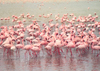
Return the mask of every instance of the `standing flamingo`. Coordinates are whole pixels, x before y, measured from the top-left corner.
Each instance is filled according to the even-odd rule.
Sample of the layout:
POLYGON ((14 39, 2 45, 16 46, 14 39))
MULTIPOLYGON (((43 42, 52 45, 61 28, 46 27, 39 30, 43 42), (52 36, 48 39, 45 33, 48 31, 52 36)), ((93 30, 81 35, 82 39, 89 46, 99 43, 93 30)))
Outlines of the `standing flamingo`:
MULTIPOLYGON (((94 45, 96 44, 92 43, 92 48, 91 46, 92 50, 98 50, 96 51, 100 50, 100 46, 98 45, 94 45)), ((98 53, 97 56, 98 57, 100 53, 98 53)))
POLYGON ((24 46, 23 49, 26 50, 25 55, 25 59, 26 57, 26 55, 28 51, 30 56, 31 56, 30 49, 32 48, 32 44, 30 40, 30 44, 24 46))
POLYGON ((17 50, 16 51, 16 56, 19 56, 20 58, 20 48, 21 50, 24 46, 24 39, 22 39, 22 44, 16 44, 15 46, 17 50))

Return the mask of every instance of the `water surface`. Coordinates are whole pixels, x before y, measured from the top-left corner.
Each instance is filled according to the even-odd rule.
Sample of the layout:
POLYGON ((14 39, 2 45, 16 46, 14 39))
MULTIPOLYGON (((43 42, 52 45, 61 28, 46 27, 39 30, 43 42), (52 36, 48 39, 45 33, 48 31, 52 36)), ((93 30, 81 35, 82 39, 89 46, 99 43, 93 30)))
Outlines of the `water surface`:
MULTIPOLYGON (((0 70, 3 71, 36 71, 100 71, 100 56, 98 57, 94 56, 97 54, 92 54, 89 52, 86 53, 79 57, 77 53, 75 51, 73 57, 70 56, 70 54, 67 54, 66 57, 66 59, 62 53, 62 56, 53 56, 51 57, 46 55, 43 55, 41 51, 40 56, 32 58, 28 57, 26 59, 24 55, 25 51, 23 50, 21 50, 20 55, 21 55, 20 58, 16 57, 15 52, 12 53, 14 54, 10 57, 3 57, 3 49, 0 49, 0 70)), ((4 17, 2 18, 8 17, 12 18, 12 15, 14 15, 18 16, 23 13, 26 15, 28 12, 30 15, 34 15, 33 21, 35 19, 36 19, 40 21, 39 23, 40 25, 44 23, 48 24, 48 19, 54 19, 55 17, 55 15, 60 14, 60 18, 61 16, 62 18, 63 14, 69 14, 74 13, 77 17, 80 16, 88 16, 86 15, 90 14, 94 16, 94 13, 95 11, 100 18, 100 1, 96 0, 94 1, 78 1, 80 2, 72 1, 68 1, 56 2, 58 1, 52 2, 24 2, 26 3, 20 2, 15 2, 11 3, 11 2, 4 3, 0 3, 0 18, 4 17), (50 18, 46 19, 38 17, 40 15, 46 14, 45 15, 49 14, 52 13, 52 16, 50 18), (88 7, 90 7, 90 8, 88 11, 88 7)), ((8 26, 13 25, 16 23, 12 23, 10 19, 10 22, 0 21, 0 26, 4 25, 8 26)), ((25 25, 26 26, 33 22, 26 22, 25 25)), ((99 17, 97 20, 98 21, 100 21, 99 17)), ((52 23, 56 23, 55 21, 52 23)))

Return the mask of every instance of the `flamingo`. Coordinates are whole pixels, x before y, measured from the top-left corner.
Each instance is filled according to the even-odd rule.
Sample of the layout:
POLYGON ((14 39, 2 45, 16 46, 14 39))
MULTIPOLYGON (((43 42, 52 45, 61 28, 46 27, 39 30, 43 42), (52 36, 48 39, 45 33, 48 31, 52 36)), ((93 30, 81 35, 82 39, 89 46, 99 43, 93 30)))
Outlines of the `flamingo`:
POLYGON ((16 55, 20 57, 20 48, 21 50, 24 46, 24 39, 22 39, 22 44, 16 44, 15 46, 17 50, 16 51, 16 55))
POLYGON ((26 57, 26 53, 29 52, 30 57, 31 55, 30 50, 32 47, 32 45, 31 40, 29 45, 24 45, 23 49, 26 50, 25 55, 25 59, 26 57))
MULTIPOLYGON (((26 57, 27 50, 28 51, 30 56, 31 56, 30 50, 32 51, 33 55, 37 56, 41 50, 41 48, 44 53, 43 46, 46 51, 48 55, 52 55, 52 49, 54 48, 53 54, 55 52, 61 55, 62 52, 63 54, 63 47, 69 48, 67 49, 66 50, 67 53, 68 49, 69 49, 72 57, 72 48, 77 48, 75 49, 81 50, 88 49, 89 51, 89 46, 91 46, 91 49, 94 50, 99 50, 99 42, 100 40, 98 36, 100 35, 96 35, 95 32, 100 34, 100 22, 96 21, 97 17, 98 19, 98 14, 97 16, 95 12, 95 16, 93 16, 90 14, 86 16, 82 16, 76 17, 73 13, 69 15, 71 18, 72 19, 68 18, 68 14, 64 14, 61 18, 58 13, 56 16, 55 14, 55 19, 46 20, 49 22, 49 25, 48 25, 44 23, 43 22, 42 27, 44 29, 41 29, 39 24, 38 23, 36 19, 32 21, 31 19, 33 19, 34 15, 31 16, 28 12, 26 16, 26 18, 24 14, 22 14, 19 16, 17 16, 13 15, 12 17, 13 19, 12 20, 17 24, 19 25, 9 26, 10 27, 5 26, 1 26, 0 28, 1 32, 0 33, 0 37, 1 41, 0 42, 1 48, 6 49, 13 50, 17 49, 16 52, 16 56, 18 51, 18 56, 19 54, 19 49, 26 49, 25 56, 26 57), (25 27, 23 23, 23 21, 27 21, 28 20, 26 19, 31 20, 32 24, 29 24, 29 25, 25 27), (24 46, 24 38, 29 42, 31 43, 24 46), (14 43, 11 41, 15 41, 17 43, 14 47, 14 43), (56 20, 57 23, 55 24, 51 23, 56 20), (65 24, 67 21, 68 25, 65 24), (75 24, 77 20, 77 22, 79 23, 75 24), (89 23, 90 24, 85 24, 85 23, 89 23), (51 28, 54 27, 54 30, 51 28), (28 37, 23 37, 27 35, 27 36, 28 37), (59 21, 60 23, 57 22, 59 21), (61 25, 59 24, 62 23, 61 25), (21 42, 22 40, 22 44, 21 42), (7 48, 5 48, 6 46, 7 48), (7 46, 8 44, 8 47, 7 46)), ((52 13, 45 15, 43 13, 43 17, 46 18, 46 19, 51 17, 52 15, 52 13)), ((5 17, 7 18, 3 18, 0 20, 10 20, 11 18, 9 17, 5 17)), ((42 17, 42 15, 39 15, 39 17, 42 17)))
POLYGON ((41 44, 39 43, 35 45, 33 45, 30 49, 32 50, 32 54, 36 56, 36 58, 39 53, 41 49, 41 44))
POLYGON ((71 57, 73 55, 72 52, 72 50, 71 49, 76 47, 75 42, 71 40, 69 40, 67 45, 66 45, 68 49, 66 51, 67 53, 69 48, 70 49, 71 57))
POLYGON ((15 45, 14 47, 13 42, 12 40, 10 45, 10 43, 6 44, 3 45, 3 47, 7 49, 7 57, 9 52, 10 52, 10 48, 11 50, 15 49, 15 45))
MULTIPOLYGON (((81 42, 78 44, 76 44, 76 51, 78 49, 79 50, 83 50, 84 53, 86 48, 87 50, 88 44, 85 42, 81 42)), ((80 52, 80 54, 81 54, 81 53, 80 52)), ((79 56, 80 56, 80 55, 79 54, 79 56)))
POLYGON ((54 52, 52 53, 56 52, 60 53, 58 54, 61 55, 60 52, 60 48, 61 40, 60 39, 56 39, 54 46, 54 52))
MULTIPOLYGON (((95 45, 93 42, 91 47, 93 51, 94 50, 100 50, 100 46, 99 45, 95 45)), ((100 53, 98 53, 97 56, 98 57, 100 53)))
POLYGON ((47 50, 48 55, 52 55, 51 51, 52 49, 52 47, 48 45, 44 48, 47 50))

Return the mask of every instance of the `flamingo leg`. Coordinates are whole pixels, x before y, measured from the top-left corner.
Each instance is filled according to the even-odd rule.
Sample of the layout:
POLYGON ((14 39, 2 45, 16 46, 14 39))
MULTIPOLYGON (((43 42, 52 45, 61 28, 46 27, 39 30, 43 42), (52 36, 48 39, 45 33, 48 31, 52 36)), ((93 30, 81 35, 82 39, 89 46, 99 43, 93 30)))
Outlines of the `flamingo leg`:
POLYGON ((37 58, 37 53, 35 51, 34 53, 37 58))
POLYGON ((19 57, 20 57, 20 53, 19 55, 20 52, 18 48, 17 48, 16 52, 16 56, 19 57))
POLYGON ((66 56, 62 49, 60 49, 61 51, 65 56, 66 59, 66 56))
POLYGON ((4 58, 5 54, 6 48, 4 48, 3 55, 4 58))
POLYGON ((68 52, 68 47, 66 50, 66 55, 68 52))
POLYGON ((7 57, 9 57, 9 49, 7 49, 7 57))
POLYGON ((81 53, 78 52, 80 52, 78 48, 76 51, 76 53, 78 53, 80 57, 81 53))
POLYGON ((72 57, 72 51, 70 47, 70 52, 72 57))
POLYGON ((93 50, 92 48, 92 53, 94 53, 93 50))
POLYGON ((16 49, 16 55, 17 57, 17 53, 18 49, 16 49))
POLYGON ((47 49, 46 51, 48 55, 50 55, 47 49))
POLYGON ((88 44, 87 50, 89 50, 89 46, 88 44))
POLYGON ((63 50, 61 48, 60 51, 64 54, 63 50))
POLYGON ((51 49, 50 51, 50 55, 52 55, 51 49))
POLYGON ((9 54, 11 57, 11 50, 9 50, 9 54))
POLYGON ((31 54, 32 53, 28 50, 30 57, 32 57, 31 54))
POLYGON ((57 50, 55 46, 53 53, 55 53, 57 50))
POLYGON ((33 51, 32 53, 34 57, 35 53, 35 52, 33 51))
POLYGON ((39 52, 38 50, 37 55, 39 55, 40 51, 39 52))
POLYGON ((37 56, 37 52, 35 52, 36 58, 37 56))
POLYGON ((100 50, 97 55, 97 58, 100 54, 100 50))
POLYGON ((51 56, 52 55, 51 50, 47 50, 47 52, 46 50, 47 54, 51 56))
POLYGON ((79 58, 81 55, 81 51, 79 51, 80 53, 79 54, 79 58))
POLYGON ((61 56, 60 50, 61 49, 57 48, 59 56, 60 55, 61 56))
POLYGON ((82 53, 85 53, 85 49, 84 50, 83 48, 82 53))
POLYGON ((25 53, 25 59, 26 57, 27 49, 25 53))
POLYGON ((44 55, 44 51, 42 47, 42 51, 44 55))
POLYGON ((18 49, 18 57, 20 57, 20 49, 18 49))
POLYGON ((76 53, 78 53, 78 49, 76 49, 76 53))

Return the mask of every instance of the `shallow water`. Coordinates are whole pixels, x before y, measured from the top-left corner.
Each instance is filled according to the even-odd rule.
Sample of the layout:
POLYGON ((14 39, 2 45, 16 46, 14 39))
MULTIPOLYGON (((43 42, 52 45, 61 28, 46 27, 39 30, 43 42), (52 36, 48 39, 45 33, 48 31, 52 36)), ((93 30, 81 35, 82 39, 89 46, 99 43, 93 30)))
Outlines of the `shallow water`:
MULTIPOLYGON (((74 51, 73 54, 75 54, 71 57, 69 53, 67 54, 66 55, 66 59, 62 53, 62 56, 55 56, 55 55, 51 57, 46 55, 46 53, 44 56, 42 52, 40 52, 40 56, 32 58, 28 57, 28 55, 26 59, 24 55, 25 51, 23 50, 21 50, 20 53, 20 59, 18 56, 17 58, 14 51, 13 54, 11 57, 3 57, 3 49, 0 49, 0 71, 34 71, 32 70, 37 71, 100 71, 100 56, 98 57, 96 57, 96 53, 92 54, 91 53, 90 51, 84 54, 81 55, 83 56, 78 56, 78 54, 73 50, 74 51)), ((100 17, 100 1, 78 1, 80 2, 72 1, 66 1, 64 2, 43 2, 45 3, 37 2, 29 2, 25 3, 21 2, 17 3, 8 3, 10 2, 3 4, 4 3, 0 3, 0 18, 10 17, 11 19, 12 15, 16 15, 18 16, 23 13, 26 15, 28 13, 32 15, 34 15, 34 19, 33 17, 32 20, 36 19, 38 20, 40 25, 44 23, 47 23, 48 25, 48 20, 50 19, 54 19, 57 14, 59 13, 61 18, 63 15, 63 14, 69 13, 68 14, 74 13, 77 17, 80 16, 87 16, 88 14, 92 14, 94 17, 94 12, 96 12, 99 17, 100 17), (54 14, 49 18, 48 19, 40 18, 37 16, 45 14, 50 14, 50 13, 54 14), (86 8, 90 7, 90 9, 89 10, 86 8), (43 6, 39 6, 42 4, 43 4, 43 6)), ((13 25, 16 23, 11 23, 11 21, 8 22, 4 21, 0 21, 0 26, 4 25, 9 26, 9 25, 13 25)), ((33 22, 26 22, 25 25, 26 26, 33 22)), ((98 17, 97 21, 100 21, 100 18, 99 19, 98 17)), ((55 22, 56 21, 52 22, 55 23, 55 22)), ((99 36, 98 33, 97 35, 99 36)))
POLYGON ((100 57, 96 57, 95 54, 91 54, 87 52, 87 53, 81 55, 83 56, 78 56, 75 52, 72 58, 68 53, 66 56, 68 58, 64 58, 63 54, 62 56, 57 55, 59 56, 51 56, 53 57, 48 56, 44 55, 46 56, 39 56, 35 58, 36 57, 32 58, 28 58, 30 57, 26 58, 24 56, 24 51, 21 51, 20 55, 21 54, 20 58, 19 58, 15 56, 8 57, 4 57, 2 56, 2 52, 0 49, 0 70, 3 71, 19 71, 17 70, 22 71, 34 71, 32 70, 39 71, 52 71, 50 70, 55 71, 63 71, 61 70, 66 71, 99 71, 100 65, 100 57))

